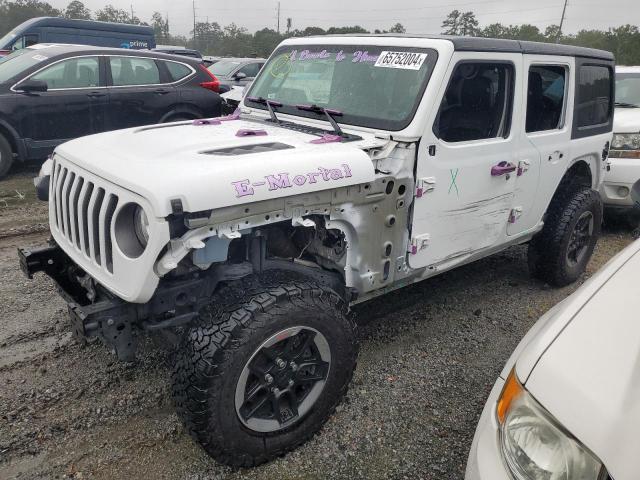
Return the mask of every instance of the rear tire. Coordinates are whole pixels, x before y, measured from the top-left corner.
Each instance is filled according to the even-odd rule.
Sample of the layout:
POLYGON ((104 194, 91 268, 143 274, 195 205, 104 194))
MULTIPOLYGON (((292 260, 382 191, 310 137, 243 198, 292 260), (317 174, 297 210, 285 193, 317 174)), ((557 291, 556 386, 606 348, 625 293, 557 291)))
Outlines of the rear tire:
POLYGON ((0 179, 5 177, 9 171, 13 163, 13 153, 10 144, 4 136, 0 134, 0 179))
POLYGON ((309 282, 288 280, 274 283, 253 277, 253 286, 247 288, 246 284, 223 288, 201 313, 199 323, 188 330, 177 353, 173 379, 173 394, 178 414, 193 438, 217 461, 235 467, 249 467, 263 463, 282 455, 308 440, 320 429, 345 395, 355 367, 357 352, 356 325, 347 313, 345 302, 332 289, 309 282))
POLYGON ((584 271, 591 257, 601 231, 602 217, 602 203, 598 192, 586 187, 575 187, 566 191, 553 199, 542 231, 533 238, 529 245, 528 254, 529 269, 532 275, 554 286, 561 287, 572 283, 577 280, 584 271))

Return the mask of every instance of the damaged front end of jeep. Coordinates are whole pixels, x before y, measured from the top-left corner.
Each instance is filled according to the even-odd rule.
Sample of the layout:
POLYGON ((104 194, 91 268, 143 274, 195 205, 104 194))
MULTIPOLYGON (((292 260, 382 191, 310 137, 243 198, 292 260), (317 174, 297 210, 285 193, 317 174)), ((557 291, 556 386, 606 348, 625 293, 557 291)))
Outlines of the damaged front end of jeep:
MULTIPOLYGON (((65 159, 60 152, 55 156, 50 183, 50 244, 43 248, 19 250, 20 263, 27 277, 42 271, 53 279, 67 302, 76 338, 99 338, 123 360, 133 361, 141 335, 156 332, 175 344, 179 328, 192 324, 220 285, 275 269, 310 278, 340 294, 348 304, 409 274, 406 264, 409 212, 414 190, 412 171, 415 150, 408 144, 400 149, 395 141, 370 137, 364 146, 339 145, 334 161, 311 163, 292 156, 289 162, 298 162, 295 170, 281 163, 276 172, 250 170, 255 175, 221 175, 212 191, 226 189, 227 205, 190 212, 189 200, 177 194, 168 199, 168 211, 157 215, 157 203, 88 171, 65 159)), ((196 129, 201 126, 183 125, 175 128, 196 129)), ((260 153, 247 154, 258 158, 260 153)))

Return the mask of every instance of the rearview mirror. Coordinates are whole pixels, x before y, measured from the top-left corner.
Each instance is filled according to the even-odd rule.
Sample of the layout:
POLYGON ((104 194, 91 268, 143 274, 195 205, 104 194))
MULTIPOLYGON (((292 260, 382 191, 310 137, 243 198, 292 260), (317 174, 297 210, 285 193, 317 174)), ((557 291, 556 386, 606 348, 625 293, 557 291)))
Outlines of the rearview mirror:
POLYGON ((235 79, 237 80, 241 80, 247 78, 247 75, 245 73, 241 72, 237 72, 234 76, 235 79))
POLYGON ((45 81, 35 80, 27 80, 16 87, 19 90, 28 93, 42 92, 46 92, 48 90, 48 86, 45 81))

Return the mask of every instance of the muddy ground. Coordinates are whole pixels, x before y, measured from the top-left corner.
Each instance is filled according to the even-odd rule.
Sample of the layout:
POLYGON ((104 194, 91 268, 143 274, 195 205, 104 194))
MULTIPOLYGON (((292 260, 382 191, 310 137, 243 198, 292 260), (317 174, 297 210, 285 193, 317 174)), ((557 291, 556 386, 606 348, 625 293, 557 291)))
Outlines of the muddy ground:
MULTIPOLYGON (((310 442, 282 459, 251 470, 232 471, 215 463, 188 437, 173 412, 166 353, 150 341, 146 343, 136 364, 122 364, 100 344, 78 346, 72 339, 64 305, 57 295, 51 281, 39 274, 32 282, 23 277, 16 262, 15 247, 42 244, 46 233, 29 233, 32 226, 46 221, 46 208, 17 198, 0 218, 0 265, 0 479, 94 478, 99 479, 143 478, 190 479, 462 479, 475 426, 491 386, 514 347, 539 316, 576 289, 577 285, 557 290, 528 278, 525 247, 514 247, 501 254, 388 295, 357 308, 362 346, 358 367, 347 398, 321 432, 310 442)), ((633 239, 627 231, 607 231, 600 242, 585 279, 633 239)), ((11 189, 1 182, 2 199, 28 183, 29 172, 11 178, 11 189)))

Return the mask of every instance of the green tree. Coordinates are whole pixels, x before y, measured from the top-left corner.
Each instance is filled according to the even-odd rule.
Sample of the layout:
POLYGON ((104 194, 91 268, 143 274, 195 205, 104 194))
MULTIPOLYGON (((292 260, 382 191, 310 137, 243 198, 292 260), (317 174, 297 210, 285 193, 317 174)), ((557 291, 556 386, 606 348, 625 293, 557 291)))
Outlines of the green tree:
POLYGON ((388 33, 402 34, 406 34, 406 29, 401 23, 397 23, 391 27, 388 31, 388 33))
POLYGON ((64 12, 64 17, 71 19, 83 19, 87 20, 91 19, 91 12, 81 1, 77 0, 72 0, 67 6, 64 12))
POLYGON ((140 24, 142 23, 139 18, 134 16, 132 17, 129 12, 123 9, 119 9, 110 4, 105 6, 102 10, 99 10, 96 14, 96 20, 108 22, 118 23, 133 24, 140 24))
POLYGON ((479 24, 473 12, 469 11, 463 13, 456 9, 449 13, 443 22, 441 26, 445 31, 441 32, 445 35, 455 35, 470 36, 479 35, 480 33, 478 26, 479 24))
POLYGON ((479 30, 478 28, 479 24, 473 12, 469 11, 462 14, 459 18, 459 34, 463 36, 474 36, 478 34, 479 30))
POLYGON ((44 16, 62 16, 62 12, 54 8, 49 4, 43 1, 37 0, 16 0, 12 1, 4 0, 0 0, 0 36, 3 36, 17 26, 22 23, 32 18, 44 16))
POLYGON ((166 42, 166 40, 169 36, 169 26, 168 21, 164 19, 161 13, 157 11, 153 13, 151 20, 151 25, 154 31, 155 36, 157 42, 166 42))
POLYGON ((356 26, 334 27, 329 28, 325 33, 331 35, 342 34, 358 34, 362 33, 366 34, 370 33, 369 31, 360 26, 356 26))

